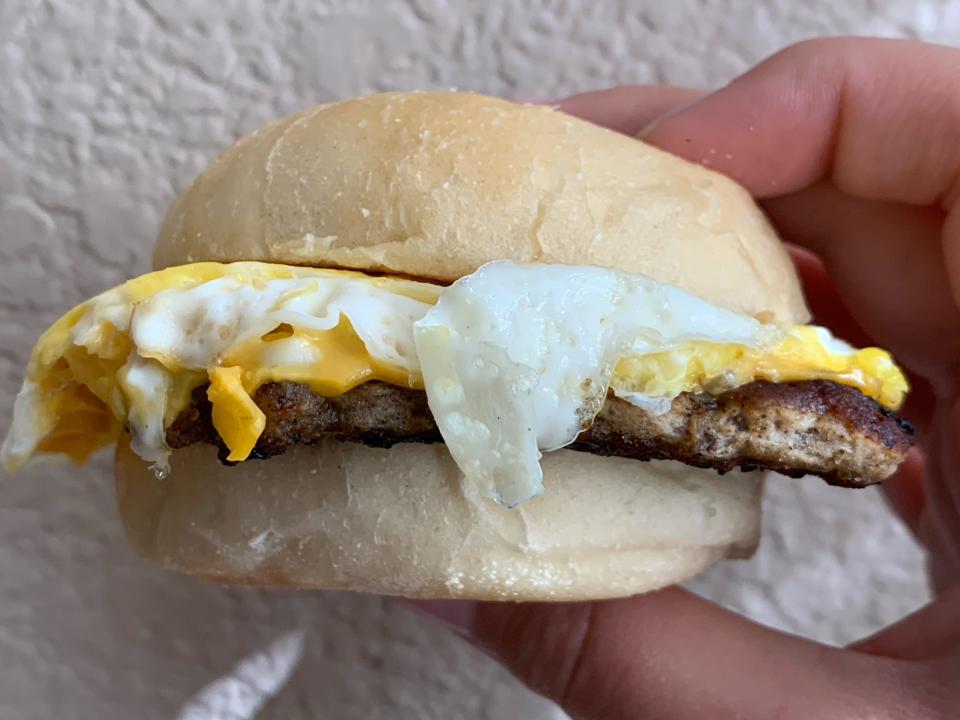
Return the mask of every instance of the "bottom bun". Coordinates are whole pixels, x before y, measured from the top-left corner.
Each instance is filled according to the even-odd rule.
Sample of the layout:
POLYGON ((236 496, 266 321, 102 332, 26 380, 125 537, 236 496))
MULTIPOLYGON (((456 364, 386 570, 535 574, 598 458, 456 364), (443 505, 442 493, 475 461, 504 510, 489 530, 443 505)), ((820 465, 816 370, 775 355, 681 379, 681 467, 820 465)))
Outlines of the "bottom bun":
POLYGON ((734 472, 724 476, 666 461, 646 463, 561 450, 544 455, 545 494, 511 510, 484 498, 465 480, 443 445, 398 445, 388 451, 350 443, 329 442, 313 447, 301 447, 267 461, 250 461, 230 468, 219 464, 214 447, 200 445, 173 452, 170 475, 160 481, 124 442, 117 450, 116 475, 119 508, 128 539, 142 555, 167 568, 225 583, 353 590, 412 597, 517 600, 581 600, 622 596, 648 591, 687 579, 725 555, 748 555, 758 541, 761 477, 734 472))

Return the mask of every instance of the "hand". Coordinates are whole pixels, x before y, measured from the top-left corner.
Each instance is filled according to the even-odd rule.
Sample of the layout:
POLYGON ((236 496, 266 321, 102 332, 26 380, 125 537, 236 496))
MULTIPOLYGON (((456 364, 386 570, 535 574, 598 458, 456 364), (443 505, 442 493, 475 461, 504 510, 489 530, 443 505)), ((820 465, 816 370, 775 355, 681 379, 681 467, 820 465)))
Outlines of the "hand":
POLYGON ((421 604, 427 611, 458 622, 465 635, 499 659, 532 688, 558 701, 574 718, 742 718, 948 718, 960 713, 960 403, 958 397, 960 350, 960 51, 914 42, 840 39, 802 43, 777 54, 718 92, 701 97, 694 91, 660 87, 625 87, 561 100, 559 108, 632 135, 736 178, 758 198, 786 240, 796 246, 795 257, 816 320, 857 343, 889 348, 910 373, 915 390, 904 412, 919 428, 921 447, 885 486, 892 505, 929 550, 929 567, 938 598, 918 612, 847 649, 829 647, 765 628, 677 588, 622 600, 577 604, 421 604))

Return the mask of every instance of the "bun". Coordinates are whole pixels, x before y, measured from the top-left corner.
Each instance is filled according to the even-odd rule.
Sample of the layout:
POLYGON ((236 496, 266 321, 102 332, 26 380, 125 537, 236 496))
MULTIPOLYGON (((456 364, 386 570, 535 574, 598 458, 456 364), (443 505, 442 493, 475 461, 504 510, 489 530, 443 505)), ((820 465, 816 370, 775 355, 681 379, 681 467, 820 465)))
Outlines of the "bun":
POLYGON ((173 453, 171 475, 160 481, 124 442, 117 449, 116 473, 119 507, 128 539, 142 555, 168 568, 226 583, 354 590, 415 597, 532 600, 577 600, 627 595, 652 590, 690 577, 724 555, 750 553, 758 537, 761 481, 758 475, 734 472, 724 476, 667 462, 644 463, 562 450, 543 456, 546 493, 512 511, 490 502, 461 482, 459 471, 443 445, 398 445, 387 451, 350 443, 329 442, 315 447, 300 447, 268 461, 249 461, 230 468, 220 464, 211 446, 195 446, 173 453))
POLYGON ((178 198, 164 221, 153 260, 156 268, 204 260, 255 260, 376 270, 450 282, 495 259, 618 267, 682 287, 724 307, 752 314, 766 312, 783 321, 805 322, 808 315, 791 262, 777 236, 743 188, 727 178, 637 141, 542 106, 521 105, 468 93, 389 93, 317 107, 268 125, 229 148, 178 198))
MULTIPOLYGON (((317 107, 259 129, 226 151, 178 198, 164 221, 153 260, 156 268, 199 261, 255 260, 379 271, 450 282, 495 259, 607 266, 646 274, 733 310, 801 323, 809 317, 792 264, 776 234, 744 189, 725 177, 642 143, 542 106, 520 105, 469 93, 391 93, 317 107)), ((723 476, 669 462, 644 463, 567 451, 548 452, 543 459, 546 493, 512 511, 481 498, 465 484, 444 446, 400 445, 385 451, 344 442, 297 448, 281 457, 224 468, 211 447, 193 447, 174 452, 170 477, 160 482, 125 445, 118 449, 116 468, 120 511, 129 539, 142 554, 166 567, 224 582, 357 590, 409 596, 534 600, 574 600, 631 595, 687 579, 724 555, 750 553, 758 537, 761 487, 757 476, 734 473, 723 476)))

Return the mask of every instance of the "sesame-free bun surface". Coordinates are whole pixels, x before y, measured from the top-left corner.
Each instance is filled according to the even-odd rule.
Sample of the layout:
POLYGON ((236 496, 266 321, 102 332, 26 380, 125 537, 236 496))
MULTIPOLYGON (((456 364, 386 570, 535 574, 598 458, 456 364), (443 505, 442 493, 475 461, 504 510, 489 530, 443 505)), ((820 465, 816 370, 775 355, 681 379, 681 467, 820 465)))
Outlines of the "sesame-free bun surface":
MULTIPOLYGON (((724 307, 752 314, 766 312, 783 321, 804 322, 808 316, 792 264, 775 233, 745 191, 729 179, 634 140, 549 109, 461 93, 391 93, 317 107, 266 126, 228 149, 178 198, 164 222, 153 259, 157 267, 200 261, 253 260, 350 268, 452 281, 498 259, 615 267, 676 285, 724 307)), ((757 540, 761 480, 755 475, 714 473, 669 462, 646 463, 561 450, 544 454, 545 493, 513 510, 481 497, 464 481, 444 446, 399 445, 387 450, 330 442, 224 468, 211 447, 192 447, 174 452, 170 477, 160 482, 126 446, 119 447, 116 466, 120 509, 128 537, 141 554, 169 568, 223 582, 356 590, 421 597, 572 600, 630 595, 685 580, 723 556, 748 554, 757 540)))
POLYGON ((647 591, 687 579, 724 555, 749 553, 757 540, 761 476, 736 472, 723 476, 669 462, 643 463, 562 450, 544 455, 545 494, 511 510, 480 496, 462 477, 443 445, 400 444, 388 450, 335 442, 296 448, 283 456, 226 467, 217 461, 215 448, 199 445, 174 452, 169 476, 160 481, 124 441, 117 450, 116 473, 119 508, 128 538, 141 554, 167 568, 225 583, 353 590, 414 597, 532 600, 577 600, 620 596, 647 591))
POLYGON ((368 269, 450 282, 495 259, 608 266, 641 273, 681 287, 722 306, 747 313, 771 312, 779 320, 802 322, 808 317, 797 279, 783 246, 747 193, 732 180, 632 139, 542 106, 522 105, 470 93, 387 93, 313 108, 261 128, 224 152, 176 201, 164 221, 153 260, 157 268, 203 260, 255 260, 368 269))

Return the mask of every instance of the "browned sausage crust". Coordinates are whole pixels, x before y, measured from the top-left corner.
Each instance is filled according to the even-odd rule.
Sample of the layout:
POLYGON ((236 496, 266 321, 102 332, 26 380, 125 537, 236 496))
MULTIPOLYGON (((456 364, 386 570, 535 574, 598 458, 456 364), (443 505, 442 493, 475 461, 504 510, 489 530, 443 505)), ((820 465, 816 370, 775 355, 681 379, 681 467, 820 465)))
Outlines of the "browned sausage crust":
MULTIPOLYGON (((641 460, 668 459, 724 472, 735 468, 774 470, 791 476, 818 475, 833 485, 861 486, 882 481, 893 473, 912 445, 912 428, 854 388, 823 380, 778 384, 757 381, 720 394, 684 393, 674 399, 669 411, 658 415, 610 395, 591 426, 583 430, 570 449, 641 460)), ((263 385, 253 397, 266 416, 266 426, 251 457, 260 459, 280 454, 294 444, 313 444, 326 437, 386 448, 398 442, 443 442, 428 406, 425 392, 370 381, 334 398, 318 395, 302 384, 283 382, 263 385)), ((167 430, 167 443, 175 449, 202 442, 220 446, 224 458, 227 452, 214 428, 205 386, 194 391, 193 402, 167 430)))

